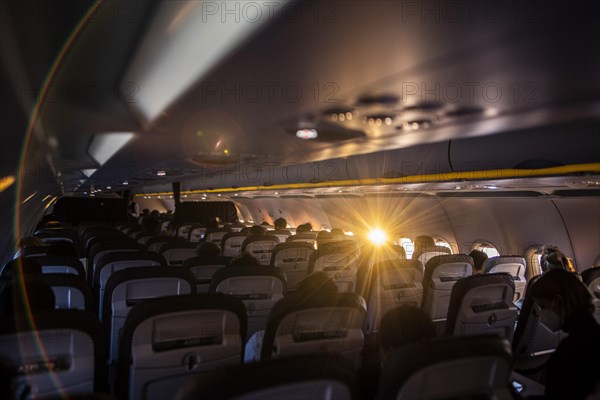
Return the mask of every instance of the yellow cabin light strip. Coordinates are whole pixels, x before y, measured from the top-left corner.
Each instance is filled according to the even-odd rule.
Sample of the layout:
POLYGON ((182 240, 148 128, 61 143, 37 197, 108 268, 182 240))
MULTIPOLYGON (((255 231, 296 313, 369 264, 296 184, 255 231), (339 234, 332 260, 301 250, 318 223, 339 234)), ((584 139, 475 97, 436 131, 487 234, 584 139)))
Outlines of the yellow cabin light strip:
MULTIPOLYGON (((504 169, 477 171, 456 172, 416 175, 394 178, 377 178, 329 181, 317 183, 293 183, 264 186, 251 186, 234 188, 202 189, 181 192, 181 194, 222 193, 252 191, 303 189, 350 186, 368 186, 400 184, 463 181, 492 180, 540 177, 544 176, 548 177, 565 175, 577 173, 600 173, 600 163, 591 163, 587 164, 578 164, 556 167, 526 170, 522 169, 504 169)), ((140 193, 135 196, 153 196, 172 195, 172 192, 160 192, 156 193, 140 193)))

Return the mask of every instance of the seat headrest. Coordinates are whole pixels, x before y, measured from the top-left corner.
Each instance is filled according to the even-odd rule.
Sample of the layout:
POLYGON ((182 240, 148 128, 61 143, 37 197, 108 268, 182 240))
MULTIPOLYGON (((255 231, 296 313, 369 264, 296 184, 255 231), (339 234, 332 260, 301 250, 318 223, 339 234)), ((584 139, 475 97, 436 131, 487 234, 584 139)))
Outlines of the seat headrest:
POLYGON ((495 256, 491 257, 484 261, 482 269, 486 274, 495 267, 499 265, 506 264, 519 264, 523 266, 522 271, 524 276, 526 262, 525 258, 521 256, 495 256))

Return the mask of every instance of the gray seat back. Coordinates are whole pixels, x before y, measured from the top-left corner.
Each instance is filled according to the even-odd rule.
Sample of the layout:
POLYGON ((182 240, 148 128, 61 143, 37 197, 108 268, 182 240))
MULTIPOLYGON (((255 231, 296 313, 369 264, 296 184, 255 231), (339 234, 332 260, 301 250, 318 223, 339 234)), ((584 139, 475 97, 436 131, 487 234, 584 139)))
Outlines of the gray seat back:
POLYGON ((452 289, 454 285, 458 280, 471 275, 473 267, 471 257, 463 254, 455 255, 441 255, 435 256, 430 259, 425 267, 425 271, 423 281, 423 289, 422 308, 432 319, 439 334, 443 334, 445 330, 445 325, 452 289))
POLYGON ((156 267, 145 267, 118 271, 112 275, 107 283, 100 316, 106 331, 109 336, 109 354, 108 358, 109 364, 115 364, 118 358, 118 345, 122 327, 129 312, 134 306, 149 299, 179 295, 195 294, 195 281, 190 271, 182 268, 156 267))
POLYGON ((492 336, 472 336, 468 337, 451 337, 406 344, 390 353, 384 363, 379 389, 379 399, 410 399, 497 398, 498 393, 505 393, 511 373, 512 360, 509 343, 504 339, 492 336))
POLYGON ((272 254, 271 265, 281 269, 285 274, 287 279, 288 289, 294 289, 308 274, 309 263, 310 257, 314 251, 314 246, 308 243, 297 241, 299 242, 293 242, 281 243, 274 247, 272 254))
POLYGON ((48 312, 35 313, 26 317, 7 317, 0 319, 0 354, 16 372, 16 385, 19 391, 27 394, 28 398, 57 397, 68 397, 106 390, 105 383, 104 364, 106 355, 101 327, 96 317, 91 312, 76 310, 56 310, 48 312))
POLYGON ((381 317, 388 311, 402 304, 407 304, 420 307, 422 299, 423 289, 422 281, 423 277, 422 268, 419 262, 415 260, 389 260, 375 264, 372 269, 372 273, 370 276, 370 287, 366 295, 368 307, 367 318, 366 333, 371 333, 379 331, 381 317))
POLYGON ((221 293, 233 296, 242 300, 247 310, 248 324, 248 337, 258 330, 264 330, 266 326, 268 315, 275 303, 281 299, 286 292, 286 282, 285 277, 280 270, 274 267, 266 266, 233 266, 224 268, 215 272, 212 278, 209 289, 211 293, 221 293))
POLYGON ((261 360, 313 353, 332 353, 341 354, 349 358, 357 368, 361 361, 361 354, 364 343, 363 327, 365 322, 366 306, 361 296, 349 293, 316 293, 306 294, 298 292, 285 298, 276 305, 270 314, 261 349, 261 360))
POLYGON ((117 384, 117 394, 122 398, 150 400, 172 398, 185 380, 192 374, 225 366, 241 364, 246 330, 246 322, 245 309, 240 300, 231 297, 214 294, 180 296, 150 300, 137 305, 130 311, 124 326, 120 344, 119 369, 117 384))
POLYGON ((474 275, 459 280, 452 289, 446 325, 446 335, 460 335, 495 334, 511 342, 513 334, 517 315, 517 309, 513 302, 515 288, 512 276, 507 273, 498 273, 494 274, 474 275))
POLYGON ((502 273, 500 272, 508 273, 513 278, 515 287, 515 296, 513 300, 514 302, 524 297, 526 285, 527 284, 525 275, 526 267, 526 261, 524 257, 518 256, 497 256, 488 258, 484 263, 482 268, 483 268, 484 273, 502 273))

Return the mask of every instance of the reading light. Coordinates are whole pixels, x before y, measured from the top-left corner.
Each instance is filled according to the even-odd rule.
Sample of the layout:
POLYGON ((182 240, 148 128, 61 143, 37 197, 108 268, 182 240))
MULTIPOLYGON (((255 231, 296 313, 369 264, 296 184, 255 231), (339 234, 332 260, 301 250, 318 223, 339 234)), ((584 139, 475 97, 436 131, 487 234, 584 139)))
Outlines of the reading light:
POLYGON ((116 132, 114 133, 95 134, 89 146, 88 151, 91 157, 95 159, 101 166, 107 161, 133 138, 134 134, 130 132, 116 132))
POLYGON ((318 134, 318 133, 316 129, 300 129, 296 131, 296 136, 301 139, 305 140, 309 140, 317 138, 318 134))
POLYGON ((81 171, 85 176, 89 178, 90 177, 98 170, 96 169, 82 169, 81 171))

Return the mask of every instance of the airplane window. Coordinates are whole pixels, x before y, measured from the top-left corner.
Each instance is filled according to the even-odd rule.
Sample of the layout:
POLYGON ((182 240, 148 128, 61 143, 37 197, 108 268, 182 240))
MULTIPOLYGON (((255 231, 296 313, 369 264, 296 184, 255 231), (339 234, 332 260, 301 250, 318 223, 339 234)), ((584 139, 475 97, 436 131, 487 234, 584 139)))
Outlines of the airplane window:
POLYGON ((410 238, 406 237, 402 237, 399 241, 400 247, 401 245, 404 249, 406 253, 406 258, 411 259, 414 252, 414 243, 410 238))
POLYGON ((489 243, 481 242, 480 243, 476 243, 473 247, 474 250, 478 250, 484 252, 488 257, 492 257, 499 256, 500 254, 496 247, 489 243))
POLYGON ((534 276, 540 275, 542 273, 541 268, 541 245, 537 246, 532 246, 525 250, 525 257, 527 264, 527 269, 526 274, 527 280, 534 276))
POLYGON ((452 255, 453 251, 453 250, 451 246, 445 239, 439 238, 434 238, 436 247, 437 246, 441 246, 445 247, 449 248, 452 255))

